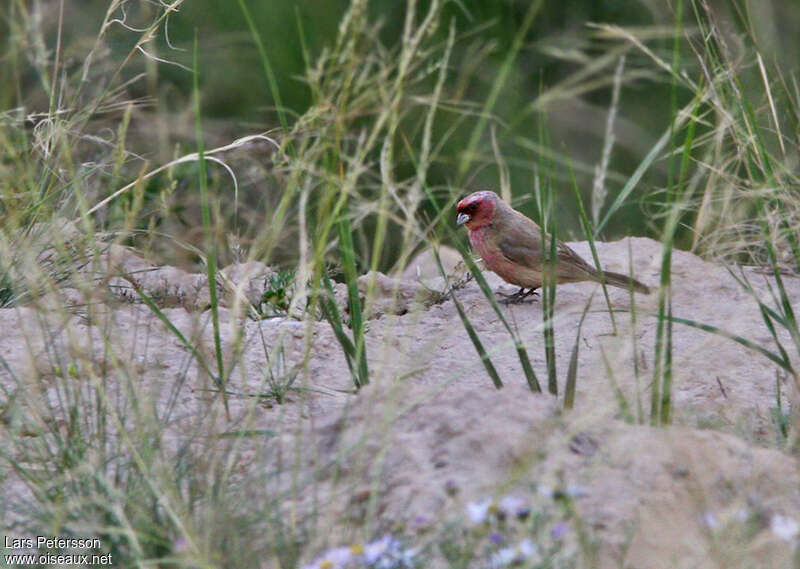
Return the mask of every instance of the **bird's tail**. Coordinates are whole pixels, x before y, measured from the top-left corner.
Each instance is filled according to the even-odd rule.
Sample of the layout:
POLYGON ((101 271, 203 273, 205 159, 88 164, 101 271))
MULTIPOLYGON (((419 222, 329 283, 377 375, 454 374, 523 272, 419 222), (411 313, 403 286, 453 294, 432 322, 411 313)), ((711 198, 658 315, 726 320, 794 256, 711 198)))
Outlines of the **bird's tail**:
MULTIPOLYGON (((641 282, 626 275, 614 272, 604 271, 603 274, 606 284, 617 287, 627 289, 633 288, 634 291, 645 294, 649 294, 651 291, 649 287, 641 282)), ((597 280, 600 281, 600 275, 596 273, 597 280)))

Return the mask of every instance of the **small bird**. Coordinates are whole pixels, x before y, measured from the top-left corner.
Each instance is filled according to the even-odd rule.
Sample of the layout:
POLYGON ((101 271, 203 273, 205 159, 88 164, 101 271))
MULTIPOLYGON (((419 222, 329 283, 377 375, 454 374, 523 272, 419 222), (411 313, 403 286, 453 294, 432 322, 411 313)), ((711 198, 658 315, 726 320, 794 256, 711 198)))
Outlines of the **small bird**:
MULTIPOLYGON (((470 242, 489 268, 508 283, 521 287, 518 292, 507 297, 507 302, 518 302, 531 295, 543 285, 545 265, 550 247, 550 236, 547 236, 547 243, 544 247, 541 227, 523 214, 515 210, 492 191, 480 191, 471 194, 457 204, 457 224, 468 227, 470 242)), ((602 275, 565 244, 557 240, 556 249, 557 261, 553 267, 556 282, 561 283, 584 281, 602 282, 615 287, 630 289, 646 294, 650 294, 650 288, 644 284, 623 274, 604 271, 602 275)))

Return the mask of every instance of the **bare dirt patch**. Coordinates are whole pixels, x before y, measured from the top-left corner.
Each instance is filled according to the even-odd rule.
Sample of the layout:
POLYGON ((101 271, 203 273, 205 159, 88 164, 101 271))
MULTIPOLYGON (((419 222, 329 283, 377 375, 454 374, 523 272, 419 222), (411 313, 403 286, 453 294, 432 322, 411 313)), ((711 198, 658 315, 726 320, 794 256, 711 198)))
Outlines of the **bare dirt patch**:
MULTIPOLYGON (((766 358, 719 336, 676 324, 674 330, 674 427, 658 429, 639 424, 649 413, 656 297, 636 295, 638 321, 632 326, 629 294, 616 288, 609 291, 616 318, 616 336, 596 285, 589 282, 558 287, 555 330, 558 373, 562 385, 583 308, 594 291, 593 305, 580 332, 576 408, 563 413, 560 398, 529 392, 511 339, 474 282, 456 291, 506 386, 494 390, 451 302, 431 294, 441 283, 421 266, 398 281, 377 274, 367 333, 367 351, 372 383, 355 395, 347 365, 331 327, 325 321, 284 317, 256 320, 249 318, 241 299, 255 299, 270 270, 262 265, 235 266, 222 270, 220 322, 225 361, 236 366, 228 381, 230 420, 224 412, 216 386, 191 352, 136 295, 136 288, 160 300, 163 314, 210 361, 214 361, 206 277, 171 268, 153 267, 128 250, 116 249, 82 271, 85 278, 53 300, 0 311, 3 333, 0 381, 9 397, 2 416, 5 433, 18 437, 37 416, 66 421, 59 401, 75 396, 63 387, 116 404, 131 397, 149 404, 174 451, 191 442, 204 449, 233 443, 216 435, 246 430, 270 435, 240 440, 234 484, 256 483, 272 472, 270 483, 288 492, 283 508, 301 520, 316 512, 320 538, 309 546, 309 553, 347 540, 356 527, 370 533, 400 532, 425 541, 435 529, 463 515, 469 502, 516 493, 531 501, 566 496, 596 544, 599 567, 789 567, 798 536, 774 531, 779 522, 800 517, 800 472, 796 459, 784 450, 775 422, 777 367, 766 358), (123 389, 135 377, 136 392, 123 389)), ((757 305, 724 268, 676 250, 673 259, 673 314, 716 326, 773 349, 757 305)), ((655 285, 662 247, 646 238, 597 245, 605 268, 627 273, 630 246, 636 277, 655 285)), ((524 341, 540 381, 546 384, 540 303, 503 308, 524 341)), ((27 495, 24 484, 10 472, 4 479, 6 503, 27 495)), ((771 277, 745 268, 755 287, 766 297, 771 277)), ((26 517, 12 508, 1 527, 12 532, 26 517)), ((783 280, 792 299, 800 298, 800 280, 789 276, 783 280)), ((791 409, 790 386, 782 384, 783 409, 791 409)), ((130 412, 120 423, 135 432, 137 415, 130 412)), ((488 273, 494 287, 508 292, 512 289, 488 273)), ((587 245, 569 244, 589 259, 587 245)))

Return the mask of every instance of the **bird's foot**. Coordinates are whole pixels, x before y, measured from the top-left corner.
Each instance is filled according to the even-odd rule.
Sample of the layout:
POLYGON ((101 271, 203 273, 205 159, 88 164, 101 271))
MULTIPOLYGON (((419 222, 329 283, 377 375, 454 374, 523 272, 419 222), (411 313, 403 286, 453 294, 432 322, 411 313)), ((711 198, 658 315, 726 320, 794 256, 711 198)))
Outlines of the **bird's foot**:
POLYGON ((499 292, 498 294, 504 298, 499 302, 505 305, 528 303, 534 302, 538 293, 535 288, 527 289, 522 288, 514 294, 508 295, 499 292))

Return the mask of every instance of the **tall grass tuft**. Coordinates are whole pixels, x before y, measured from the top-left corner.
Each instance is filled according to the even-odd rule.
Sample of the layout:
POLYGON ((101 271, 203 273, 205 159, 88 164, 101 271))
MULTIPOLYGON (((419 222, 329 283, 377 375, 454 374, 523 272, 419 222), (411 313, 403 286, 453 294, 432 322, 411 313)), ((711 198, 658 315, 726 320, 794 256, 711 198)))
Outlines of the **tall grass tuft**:
MULTIPOLYGON (((366 354, 367 318, 377 291, 373 277, 359 290, 359 273, 397 268, 430 243, 455 243, 477 284, 511 339, 530 391, 542 390, 528 354, 534 349, 507 317, 452 224, 453 199, 496 168, 504 197, 532 179, 543 229, 550 235, 568 232, 558 204, 575 203, 598 270, 595 241, 639 194, 645 194, 651 229, 663 242, 657 320, 650 421, 659 426, 673 421, 673 323, 733 341, 771 362, 781 372, 776 384, 776 429, 789 446, 798 444, 796 355, 800 353, 800 330, 787 281, 800 270, 797 125, 800 121, 798 83, 744 33, 742 61, 732 58, 711 6, 691 0, 692 26, 685 24, 684 2, 674 3, 670 62, 662 59, 661 31, 593 24, 588 39, 619 42, 602 53, 572 45, 569 50, 529 41, 545 2, 529 2, 507 47, 476 41, 484 22, 459 23, 464 6, 439 1, 403 3, 403 23, 396 36, 376 19, 367 0, 354 0, 344 9, 336 39, 313 54, 298 17, 310 104, 294 115, 279 90, 280 73, 249 4, 237 2, 262 67, 281 128, 273 133, 242 136, 233 143, 209 144, 230 134, 203 114, 205 63, 195 42, 190 70, 170 47, 169 20, 183 17, 180 1, 136 7, 112 1, 92 38, 64 34, 64 3, 53 17, 53 37, 46 37, 40 3, 8 2, 0 100, 15 102, 0 117, 0 308, 33 315, 26 362, 0 354, 0 471, 17 492, 3 499, 9 521, 27 535, 98 535, 119 567, 301 566, 329 531, 323 467, 303 464, 303 435, 291 453, 277 452, 271 443, 287 434, 291 413, 302 416, 312 380, 311 343, 319 318, 329 323, 357 389, 376 379, 366 354), (613 113, 628 110, 618 98, 623 82, 653 79, 670 81, 670 123, 629 177, 613 170, 611 112, 589 221, 568 154, 556 150, 542 131, 526 134, 530 114, 547 112, 549 104, 611 86, 613 113), (139 279, 116 270, 96 272, 111 248, 183 240, 158 224, 187 213, 169 204, 187 193, 189 224, 203 237, 188 248, 208 282, 208 312, 166 306, 138 284, 139 279), (758 308, 770 336, 762 342, 672 313, 672 254, 681 246, 729 264, 731 275, 758 308), (280 304, 282 323, 304 338, 299 361, 293 364, 282 330, 267 338, 272 322, 248 320, 217 286, 224 258, 290 265, 295 276, 280 304), (556 54, 580 68, 524 105, 518 116, 506 117, 501 100, 524 84, 528 54, 556 54), (162 65, 187 76, 194 103, 165 110, 149 98, 159 96, 162 65), (246 202, 239 197, 241 174, 226 159, 260 142, 270 149, 254 169, 260 181, 246 202), (121 346, 113 309, 134 307, 132 346, 121 346), (267 369, 255 369, 244 349, 259 336, 267 369), (160 349, 180 352, 178 365, 153 371, 160 349), (770 274, 761 287, 740 264, 758 264, 770 274), (200 407, 188 421, 181 404, 190 391, 200 407), (260 426, 262 405, 274 412, 279 429, 260 426), (571 183, 575 200, 556 193, 558 175, 571 183), (491 83, 484 98, 470 101, 478 78, 491 83), (606 209, 603 182, 622 186, 606 209), (789 381, 791 412, 781 405, 783 381, 789 381), (169 340, 154 348, 155 327, 165 327, 169 340), (167 133, 155 165, 154 132, 167 133), (653 189, 666 162, 667 181, 663 193, 653 189), (129 282, 131 295, 114 294, 120 278, 129 282), (206 375, 220 396, 203 398, 206 375), (297 407, 274 409, 271 402, 288 403, 299 393, 297 407), (346 309, 336 301, 336 286, 346 289, 346 309), (248 473, 251 458, 268 467, 248 473), (251 224, 240 235, 237 224, 249 216, 251 224), (203 332, 211 321, 208 356, 203 332), (142 379, 156 375, 164 381, 150 385, 142 379)), ((642 321, 631 299, 637 410, 625 392, 617 362, 601 351, 610 391, 625 421, 642 420, 635 326, 642 321)), ((542 339, 550 393, 557 393, 555 284, 550 277, 542 293, 542 339)), ((451 296, 462 323, 495 387, 503 386, 502 370, 454 291, 451 296)), ((575 406, 581 331, 592 300, 590 296, 578 323, 564 389, 564 408, 575 406)), ((562 505, 584 551, 595 550, 569 496, 562 505)), ((453 552, 447 533, 434 525, 423 540, 437 551, 453 552)), ((451 555, 455 567, 483 566, 469 545, 451 555)), ((353 536, 369 530, 347 518, 341 533, 353 536)), ((545 533, 533 514, 528 528, 533 536, 545 533)), ((555 259, 555 239, 543 239, 549 259, 555 259)), ((370 489, 369 508, 376 512, 377 492, 370 489)))
POLYGON ((369 383, 369 373, 366 355, 365 334, 365 328, 357 284, 357 272, 355 260, 355 253, 352 240, 350 224, 346 216, 342 216, 337 224, 345 279, 348 295, 348 301, 351 326, 354 339, 353 367, 356 371, 354 382, 357 389, 369 383))

